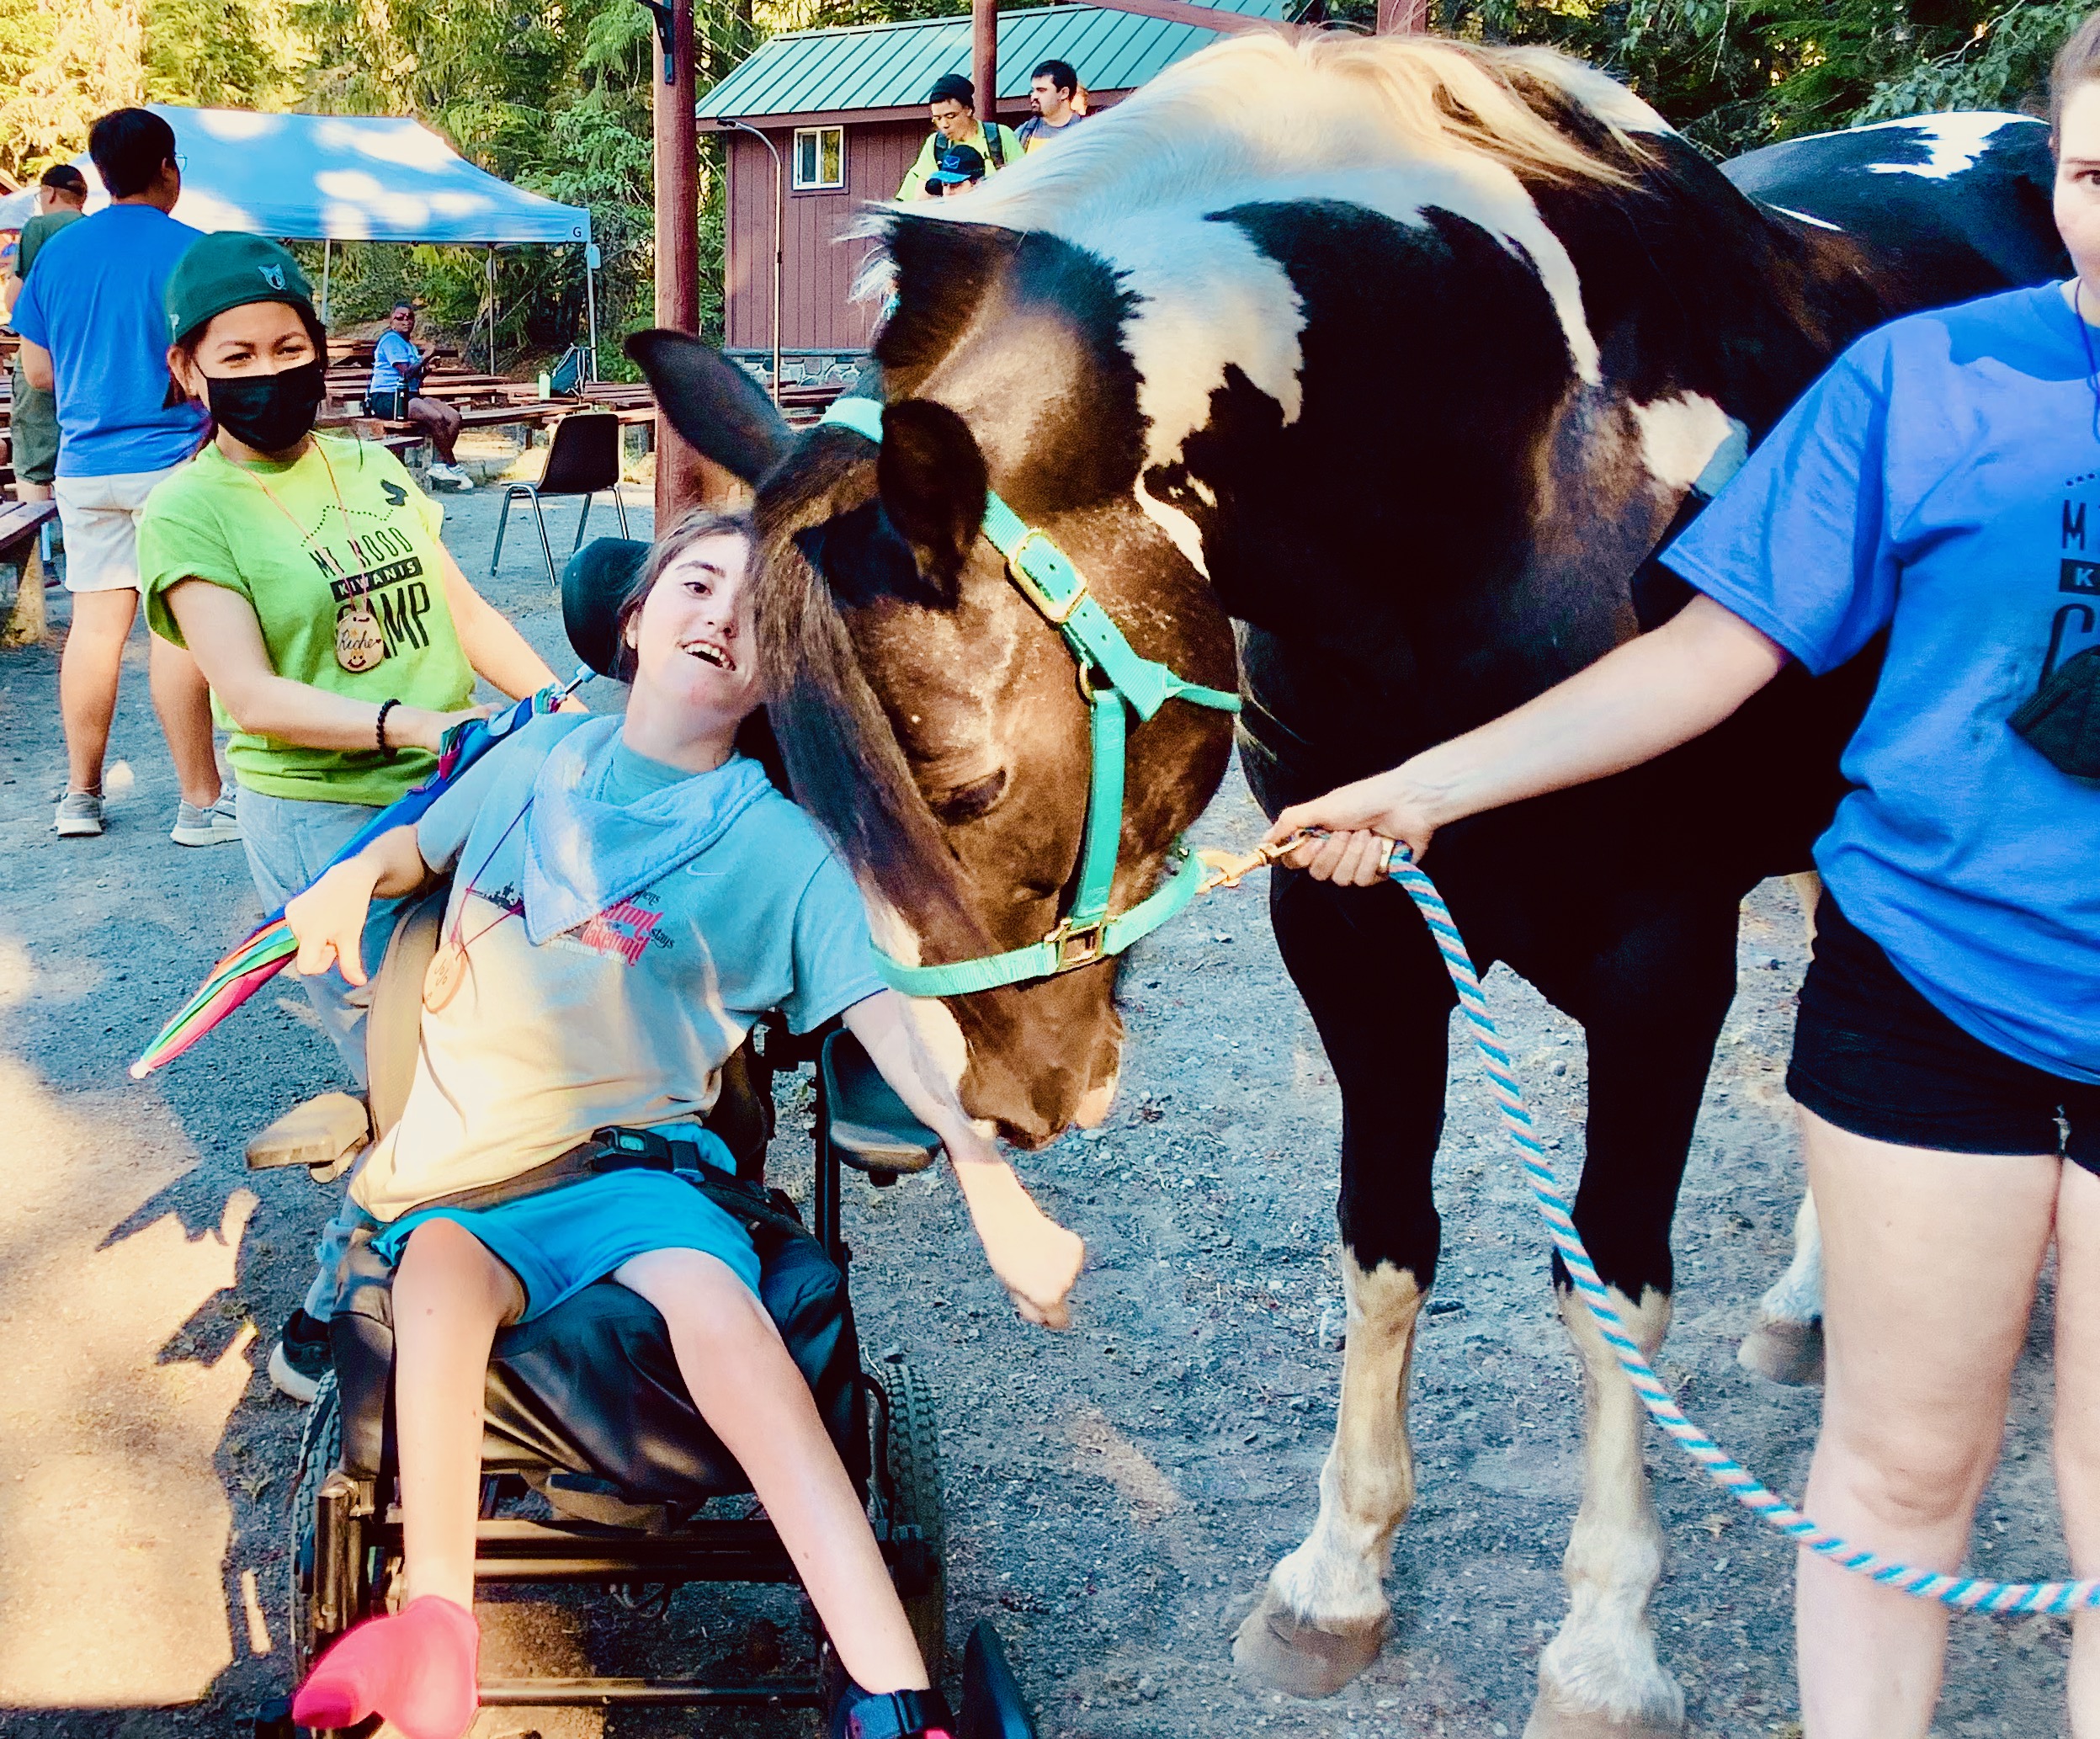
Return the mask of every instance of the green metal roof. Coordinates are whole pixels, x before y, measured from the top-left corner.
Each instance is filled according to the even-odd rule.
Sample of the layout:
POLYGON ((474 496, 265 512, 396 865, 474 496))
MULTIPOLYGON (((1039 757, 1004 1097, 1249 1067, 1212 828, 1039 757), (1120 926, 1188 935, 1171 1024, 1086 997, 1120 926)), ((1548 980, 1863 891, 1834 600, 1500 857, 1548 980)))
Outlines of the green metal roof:
MULTIPOLYGON (((696 104, 699 118, 747 120, 868 109, 922 108, 931 84, 944 74, 971 71, 970 19, 962 16, 784 34, 773 37, 696 104)), ((1071 62, 1087 90, 1107 93, 1130 89, 1219 38, 1215 30, 1077 3, 1001 13, 998 23, 999 98, 1025 98, 1033 67, 1049 57, 1071 62)), ((1222 9, 1258 17, 1283 17, 1283 0, 1211 0, 1222 9)))

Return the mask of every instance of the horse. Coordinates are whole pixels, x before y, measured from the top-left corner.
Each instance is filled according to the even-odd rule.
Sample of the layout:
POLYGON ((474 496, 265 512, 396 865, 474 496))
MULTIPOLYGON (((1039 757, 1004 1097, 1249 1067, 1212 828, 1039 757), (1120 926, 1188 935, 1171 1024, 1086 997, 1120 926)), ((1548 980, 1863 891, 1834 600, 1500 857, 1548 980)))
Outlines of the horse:
MULTIPOLYGON (((1024 1149, 1107 1114, 1124 1040, 1108 946, 1072 904, 1114 843, 1110 910, 1123 913, 1178 884, 1175 841, 1216 790, 1235 742, 1225 711, 1168 697, 1129 728, 1120 815, 1097 815, 1091 737, 1104 669, 1074 658, 1068 573, 1136 652, 1192 684, 1237 690, 1241 763, 1269 813, 1498 715, 1674 612, 1688 593, 1654 556, 1850 338, 1900 312, 2061 269, 2013 200, 2001 223, 1954 194, 2049 184, 2046 144, 2017 119, 1885 135, 1879 201, 1827 215, 1811 146, 1747 195, 1620 85, 1550 51, 1311 34, 1239 35, 1172 68, 1073 136, 954 199, 874 216, 895 308, 876 344, 879 403, 794 435, 748 375, 693 338, 657 332, 629 342, 684 439, 755 489, 755 571, 771 715, 797 795, 834 834, 864 887, 877 943, 904 973, 1032 949, 1045 975, 912 1002, 922 1034, 974 1116, 1024 1149), (1010 567, 981 532, 995 503, 1026 530, 1010 567)), ((1820 680, 1791 668, 1729 722, 1651 765, 1444 829, 1427 860, 1480 965, 1503 960, 1584 1026, 1591 1054, 1587 1154, 1574 1216, 1622 1315, 1651 1359, 1670 1319, 1672 1215, 1714 1044, 1733 992, 1739 901, 1765 875, 1800 870, 1842 790, 1837 759, 1874 683, 1876 650, 1820 680)), ((1389 1550, 1416 1489, 1406 1417, 1410 1348, 1438 1258, 1431 1167, 1443 1121, 1450 984, 1415 909, 1390 885, 1348 891, 1278 873, 1269 901, 1282 955, 1318 1027, 1342 1096, 1339 1221, 1348 1326, 1337 1423, 1310 1535, 1277 1564, 1232 1646, 1246 1675, 1301 1695, 1331 1694, 1374 1660, 1387 1635, 1389 1550)), ((1663 1550, 1641 1463, 1641 1409, 1556 1264, 1554 1280, 1586 1384, 1585 1490, 1563 1563, 1571 1610, 1542 1657, 1528 1739, 1652 1739, 1682 1730, 1683 1703, 1646 1616, 1663 1550)))

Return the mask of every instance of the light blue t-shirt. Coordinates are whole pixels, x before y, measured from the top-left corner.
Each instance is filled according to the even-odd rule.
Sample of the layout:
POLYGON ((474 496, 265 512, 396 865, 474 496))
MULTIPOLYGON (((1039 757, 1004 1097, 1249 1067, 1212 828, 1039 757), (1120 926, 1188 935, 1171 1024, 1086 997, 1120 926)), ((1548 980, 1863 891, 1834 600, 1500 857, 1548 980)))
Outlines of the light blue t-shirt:
POLYGON ((424 364, 420 353, 410 340, 390 328, 377 341, 368 392, 374 396, 398 391, 407 385, 408 377, 420 371, 424 364))
MULTIPOLYGON (((353 1189, 358 1202, 382 1221, 443 1197, 506 1180, 555 1157, 604 1125, 651 1127, 697 1119, 714 1103, 720 1066, 763 1013, 779 1008, 795 1030, 805 1032, 885 987, 876 971, 864 906, 855 884, 805 813, 768 787, 698 854, 535 946, 524 921, 526 840, 535 779, 551 751, 570 733, 611 722, 578 714, 537 719, 486 755, 424 813, 417 837, 425 862, 455 871, 439 960, 463 949, 462 965, 443 994, 427 996, 416 1072, 400 1119, 371 1151, 353 1189)), ((616 741, 609 755, 590 758, 595 801, 626 806, 682 784, 704 807, 709 781, 747 776, 741 757, 715 773, 688 775, 642 758, 616 741)))
POLYGON ((1899 321, 1858 341, 1791 411, 1662 560, 1693 585, 1758 628, 1816 674, 1845 662, 1885 629, 1890 636, 1879 685, 1840 764, 1853 789, 1816 848, 1816 864, 1844 912, 1938 1009, 1996 1050, 2061 1077, 2100 1082, 2100 784, 2062 774, 2007 724, 2051 668, 2100 640, 2100 386, 2060 285, 2012 292, 1899 321))
POLYGON ((203 408, 188 402, 169 407, 168 333, 164 290, 175 263, 201 233, 147 205, 114 205, 52 235, 43 246, 15 306, 12 322, 21 336, 51 353, 61 439, 56 473, 59 477, 104 476, 161 471, 181 463, 196 449, 206 428, 203 408))

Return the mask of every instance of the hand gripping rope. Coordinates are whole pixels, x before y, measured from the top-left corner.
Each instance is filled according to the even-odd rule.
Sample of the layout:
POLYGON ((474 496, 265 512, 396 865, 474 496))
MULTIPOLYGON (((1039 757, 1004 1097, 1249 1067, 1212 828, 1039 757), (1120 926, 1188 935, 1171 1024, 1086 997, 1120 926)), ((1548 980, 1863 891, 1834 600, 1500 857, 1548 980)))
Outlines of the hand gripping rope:
MULTIPOLYGON (((1757 1481, 1684 1416, 1627 1332, 1577 1232, 1528 1110, 1508 1055, 1500 1045, 1478 976, 1443 900, 1431 880, 1401 847, 1395 848, 1386 869, 1418 907, 1447 966, 1505 1126, 1550 1237, 1600 1332, 1648 1412, 1715 1482, 1768 1525, 1828 1561, 1900 1592, 1961 1609, 2000 1614, 2067 1614, 2100 1607, 2100 1580, 2010 1583, 1945 1574, 1895 1562, 1833 1534, 1757 1481)), ((1256 854, 1257 859, 1271 859, 1300 842, 1296 838, 1256 854)), ((1237 875, 1220 874, 1215 885, 1236 885, 1237 875)), ((1253 861, 1229 860, 1242 874, 1253 861)))

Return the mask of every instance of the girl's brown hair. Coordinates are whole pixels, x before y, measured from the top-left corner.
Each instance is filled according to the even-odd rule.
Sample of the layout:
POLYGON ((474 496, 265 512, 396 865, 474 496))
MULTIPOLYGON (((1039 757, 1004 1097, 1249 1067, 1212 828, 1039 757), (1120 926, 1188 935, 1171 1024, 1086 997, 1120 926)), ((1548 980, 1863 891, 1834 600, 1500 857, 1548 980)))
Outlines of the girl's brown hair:
POLYGON ((2049 113, 2052 144, 2059 138, 2064 110, 2071 94, 2082 85, 2100 80, 2100 11, 2087 18, 2060 47, 2052 64, 2049 84, 2049 113))
POLYGON ((615 621, 614 678, 625 682, 633 681, 637 656, 625 638, 629 624, 640 612, 661 575, 699 543, 717 535, 739 535, 749 544, 754 537, 753 522, 747 508, 729 511, 695 508, 688 513, 668 534, 654 545, 619 608, 615 621))

